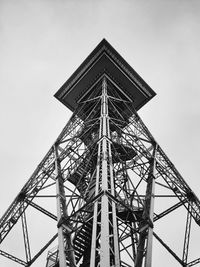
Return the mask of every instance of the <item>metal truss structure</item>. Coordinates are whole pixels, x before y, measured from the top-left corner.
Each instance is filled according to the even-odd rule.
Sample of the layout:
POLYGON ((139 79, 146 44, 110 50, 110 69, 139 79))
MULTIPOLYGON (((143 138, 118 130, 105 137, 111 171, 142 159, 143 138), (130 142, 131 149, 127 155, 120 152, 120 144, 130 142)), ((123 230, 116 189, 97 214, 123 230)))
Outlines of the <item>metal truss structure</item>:
POLYGON ((191 259, 190 255, 191 231, 192 222, 200 226, 200 202, 196 196, 158 144, 142 121, 138 114, 133 101, 105 70, 78 100, 77 105, 71 118, 57 139, 26 184, 3 216, 0 221, 0 241, 3 245, 3 240, 9 238, 9 234, 19 220, 22 220, 22 230, 24 242, 25 256, 23 260, 1 249, 0 254, 24 266, 31 266, 46 249, 57 239, 58 245, 55 249, 48 252, 46 267, 79 267, 102 267, 106 266, 119 267, 148 267, 152 266, 152 248, 154 239, 174 258, 177 266, 193 266, 200 263, 200 258, 191 259), (32 257, 26 213, 30 207, 38 210, 57 224, 57 231, 45 245, 32 257), (181 210, 181 217, 177 223, 184 224, 183 233, 183 242, 179 243, 177 253, 174 247, 170 247, 156 231, 157 224, 162 223, 165 218, 169 218, 168 224, 173 228, 174 218, 170 219, 170 214, 176 214, 176 210, 181 210), (36 203, 35 199, 50 196, 44 195, 45 189, 55 188, 56 192, 55 198, 57 205, 57 214, 36 203))

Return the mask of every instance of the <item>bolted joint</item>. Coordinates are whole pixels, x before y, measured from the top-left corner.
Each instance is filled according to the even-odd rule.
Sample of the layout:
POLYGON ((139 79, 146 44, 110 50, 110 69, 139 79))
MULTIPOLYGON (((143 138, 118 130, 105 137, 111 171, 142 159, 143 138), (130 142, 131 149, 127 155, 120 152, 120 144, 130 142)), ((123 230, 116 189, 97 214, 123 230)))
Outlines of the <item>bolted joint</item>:
POLYGON ((19 201, 24 201, 24 200, 26 196, 26 192, 24 191, 22 191, 18 194, 17 199, 19 201))
POLYGON ((186 196, 188 199, 189 200, 192 202, 196 201, 195 200, 195 196, 193 192, 192 191, 188 191, 186 194, 186 196))
POLYGON ((66 221, 66 219, 63 215, 58 222, 57 224, 57 228, 60 228, 62 225, 63 227, 63 225, 66 221))
POLYGON ((61 226, 64 227, 65 231, 66 234, 70 234, 71 230, 68 220, 66 217, 66 216, 63 215, 60 219, 57 224, 57 228, 60 228, 61 226))
POLYGON ((154 227, 153 221, 149 218, 148 217, 147 222, 149 226, 149 227, 153 229, 154 227))
POLYGON ((145 218, 147 219, 143 220, 142 226, 139 230, 139 232, 143 232, 147 230, 148 228, 152 228, 153 230, 154 226, 154 225, 151 219, 149 218, 145 218))

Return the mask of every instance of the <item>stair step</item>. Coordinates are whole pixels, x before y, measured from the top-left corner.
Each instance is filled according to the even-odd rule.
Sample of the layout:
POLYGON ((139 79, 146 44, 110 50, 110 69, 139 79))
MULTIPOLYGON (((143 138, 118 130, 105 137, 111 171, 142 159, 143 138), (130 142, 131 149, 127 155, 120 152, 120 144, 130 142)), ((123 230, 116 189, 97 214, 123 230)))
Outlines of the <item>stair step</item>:
POLYGON ((86 231, 84 231, 82 232, 84 236, 84 238, 89 239, 91 239, 91 235, 92 236, 90 232, 89 233, 87 229, 86 231))
POLYGON ((78 257, 82 255, 85 249, 85 246, 84 249, 80 248, 81 247, 74 246, 75 253, 77 256, 78 257))
POLYGON ((80 237, 84 240, 90 240, 91 236, 91 235, 81 232, 80 234, 79 232, 79 237, 80 237))
POLYGON ((87 247, 86 246, 79 242, 75 243, 74 244, 74 249, 83 250, 87 247))
MULTIPOLYGON (((83 239, 79 237, 77 237, 76 240, 77 241, 83 245, 86 246, 90 244, 90 239, 85 240, 87 239, 83 239)), ((74 245, 78 243, 76 242, 74 242, 74 245)))
POLYGON ((87 257, 86 254, 88 254, 87 249, 91 246, 92 228, 93 223, 92 220, 88 220, 77 233, 74 239, 73 245, 75 253, 76 261, 77 263, 81 258, 81 257, 85 255, 85 257, 87 257))

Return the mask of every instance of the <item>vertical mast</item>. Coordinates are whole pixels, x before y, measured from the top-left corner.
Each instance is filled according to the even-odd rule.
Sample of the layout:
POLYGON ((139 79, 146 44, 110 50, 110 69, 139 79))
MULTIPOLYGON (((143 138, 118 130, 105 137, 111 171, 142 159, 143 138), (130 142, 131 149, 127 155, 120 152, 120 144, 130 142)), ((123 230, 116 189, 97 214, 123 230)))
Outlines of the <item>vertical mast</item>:
POLYGON ((107 82, 105 76, 102 81, 101 109, 100 120, 99 138, 98 149, 98 159, 96 179, 96 196, 102 191, 102 196, 100 201, 95 203, 94 208, 93 232, 92 243, 92 247, 90 267, 95 267, 95 257, 99 244, 100 252, 100 267, 113 265, 119 267, 120 265, 119 255, 118 238, 117 229, 116 210, 116 206, 114 202, 109 198, 107 193, 109 193, 114 197, 115 192, 114 188, 113 171, 112 159, 111 146, 110 136, 109 117, 107 82), (97 226, 101 230, 97 231, 97 226), (99 206, 101 207, 99 211, 99 206), (100 216, 97 214, 101 214, 100 216), (96 238, 98 241, 97 243, 96 238))

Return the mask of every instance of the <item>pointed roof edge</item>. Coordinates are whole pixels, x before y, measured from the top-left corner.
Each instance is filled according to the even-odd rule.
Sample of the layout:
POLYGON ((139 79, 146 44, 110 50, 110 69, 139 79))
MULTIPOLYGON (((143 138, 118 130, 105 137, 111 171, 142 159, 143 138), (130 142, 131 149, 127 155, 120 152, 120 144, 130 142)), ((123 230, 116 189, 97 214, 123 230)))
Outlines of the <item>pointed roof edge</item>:
POLYGON ((55 97, 71 110, 74 112, 75 106, 70 103, 72 101, 66 101, 66 95, 70 94, 71 99, 72 91, 74 87, 77 83, 87 72, 98 59, 102 54, 106 53, 123 73, 131 80, 137 85, 137 89, 140 90, 143 95, 145 95, 145 101, 143 100, 141 104, 136 108, 137 110, 144 105, 156 95, 155 91, 144 81, 141 77, 127 62, 112 46, 104 37, 102 40, 86 58, 81 64, 68 79, 54 95, 55 97))

